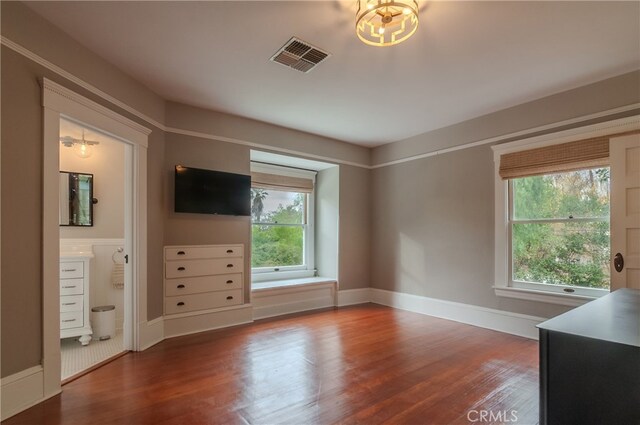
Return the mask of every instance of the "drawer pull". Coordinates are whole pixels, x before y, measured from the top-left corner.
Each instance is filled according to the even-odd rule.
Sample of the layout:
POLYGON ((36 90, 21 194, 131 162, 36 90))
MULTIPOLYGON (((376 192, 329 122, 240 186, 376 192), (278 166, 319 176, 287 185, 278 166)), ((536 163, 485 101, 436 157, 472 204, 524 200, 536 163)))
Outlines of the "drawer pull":
POLYGON ((73 286, 62 286, 63 289, 72 289, 78 287, 75 285, 71 285, 73 286))
POLYGON ((185 267, 178 267, 177 269, 178 271, 182 271, 186 270, 185 267))
POLYGON ((184 284, 180 284, 176 286, 178 287, 176 288, 180 289, 185 288, 185 285, 184 284))
POLYGON ((185 255, 185 252, 183 251, 179 251, 178 250, 177 255, 185 255))
POLYGON ((226 268, 227 266, 227 268, 231 268, 235 265, 231 264, 227 264, 226 268))
POLYGON ((78 270, 74 268, 75 269, 62 269, 63 272, 74 272, 78 270))
POLYGON ((228 280, 227 279, 226 284, 232 284, 233 282, 233 280, 228 280))
POLYGON ((77 320, 75 319, 66 319, 62 320, 62 322, 73 322, 77 320))
POLYGON ((186 304, 183 302, 179 302, 178 301, 177 306, 183 306, 186 304))
POLYGON ((74 302, 72 303, 62 303, 63 306, 68 306, 75 305, 78 303, 74 302))
POLYGON ((229 249, 225 252, 228 253, 233 253, 233 250, 231 249, 229 249))
POLYGON ((226 299, 228 300, 232 300, 233 298, 233 296, 227 296, 226 299))

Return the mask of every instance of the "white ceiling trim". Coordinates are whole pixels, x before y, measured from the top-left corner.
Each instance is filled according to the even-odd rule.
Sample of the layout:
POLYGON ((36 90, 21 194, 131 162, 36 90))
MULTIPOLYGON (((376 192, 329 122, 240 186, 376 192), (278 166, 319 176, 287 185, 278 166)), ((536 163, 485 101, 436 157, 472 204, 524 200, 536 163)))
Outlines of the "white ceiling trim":
POLYGON ((340 164, 353 166, 368 169, 375 169, 390 166, 478 146, 500 142, 511 138, 522 137, 535 133, 608 116, 633 110, 640 109, 640 103, 633 104, 567 120, 477 141, 468 143, 453 147, 411 156, 374 165, 363 164, 289 149, 206 133, 176 128, 168 127, 163 123, 159 122, 70 73, 4 36, 0 36, 0 43, 44 67, 54 72, 100 97, 160 129, 166 132, 243 145, 254 148, 290 154, 340 164))
POLYGON ((268 145, 232 138, 194 131, 175 128, 167 126, 166 131, 172 133, 212 140, 220 141, 242 145, 254 148, 290 154, 323 161, 326 162, 341 164, 370 169, 371 166, 359 163, 324 156, 307 153, 305 152, 268 145))
POLYGON ((5 45, 20 54, 76 84, 117 106, 136 116, 160 129, 164 129, 164 124, 161 123, 146 115, 90 84, 34 53, 4 36, 1 36, 1 44, 5 45))
MULTIPOLYGON (((488 144, 494 144, 506 140, 514 138, 523 137, 543 131, 551 130, 569 125, 614 115, 635 110, 640 109, 640 103, 635 103, 629 105, 566 120, 523 130, 473 142, 466 143, 461 145, 411 156, 370 166, 369 169, 375 169, 403 163, 447 153, 488 144)), ((546 137, 546 134, 539 137, 546 137)), ((631 118, 638 118, 636 116, 631 118)))
POLYGON ((162 131, 202 138, 211 140, 215 140, 247 146, 255 148, 292 154, 324 161, 370 169, 369 165, 334 158, 288 149, 222 136, 194 131, 168 127, 163 123, 159 122, 99 89, 67 71, 61 68, 4 36, 1 36, 0 40, 1 44, 6 46, 11 49, 42 66, 52 71, 98 96, 162 130, 162 131))

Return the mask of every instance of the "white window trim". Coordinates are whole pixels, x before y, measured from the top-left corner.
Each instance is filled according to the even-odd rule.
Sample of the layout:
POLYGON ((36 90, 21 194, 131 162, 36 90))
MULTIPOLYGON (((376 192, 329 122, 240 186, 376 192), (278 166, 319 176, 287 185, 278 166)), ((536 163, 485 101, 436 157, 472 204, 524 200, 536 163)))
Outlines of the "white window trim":
MULTIPOLYGON (((597 292, 592 292, 593 295, 579 294, 572 294, 561 292, 567 286, 538 284, 522 285, 527 287, 514 287, 511 283, 510 248, 509 201, 509 185, 507 180, 502 180, 499 174, 500 158, 504 154, 591 138, 609 135, 638 129, 638 116, 624 118, 521 140, 513 142, 492 146, 494 157, 494 198, 495 204, 494 245, 495 253, 494 258, 495 282, 493 286, 496 296, 572 306, 578 306, 597 298, 597 292)), ((602 295, 609 292, 602 290, 602 295)))
MULTIPOLYGON (((279 271, 275 271, 273 267, 251 268, 252 282, 258 282, 304 278, 313 277, 315 274, 315 253, 314 251, 315 243, 314 239, 315 231, 314 223, 315 219, 315 190, 308 194, 306 210, 307 216, 306 224, 304 228, 304 252, 305 264, 298 266, 285 266, 277 267, 279 271)), ((294 177, 309 178, 313 180, 315 185, 316 172, 314 171, 276 165, 252 162, 251 167, 251 172, 259 172, 294 177)))

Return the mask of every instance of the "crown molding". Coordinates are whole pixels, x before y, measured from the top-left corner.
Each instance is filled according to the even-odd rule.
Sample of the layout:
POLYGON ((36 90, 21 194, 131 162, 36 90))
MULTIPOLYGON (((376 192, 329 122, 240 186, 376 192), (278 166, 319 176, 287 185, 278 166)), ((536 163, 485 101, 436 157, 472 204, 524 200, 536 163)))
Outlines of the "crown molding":
POLYGON ((368 169, 377 169, 469 148, 489 144, 496 144, 514 138, 525 138, 535 133, 557 129, 566 126, 630 111, 640 109, 640 102, 600 112, 506 134, 463 144, 448 148, 427 152, 373 165, 365 164, 289 149, 223 136, 166 126, 164 123, 157 121, 63 69, 4 36, 0 36, 0 43, 72 82, 159 129, 166 132, 242 145, 263 150, 285 153, 303 157, 316 159, 328 162, 368 169))
POLYGON ((568 125, 577 124, 595 119, 601 118, 635 110, 640 110, 640 103, 635 103, 629 105, 599 112, 545 125, 534 127, 527 129, 502 135, 467 143, 452 147, 410 156, 403 158, 370 166, 371 169, 375 169, 403 163, 447 153, 488 144, 497 144, 509 139, 520 138, 526 138, 534 134, 545 131, 553 131, 540 137, 552 137, 555 132, 552 130, 561 128, 568 125))

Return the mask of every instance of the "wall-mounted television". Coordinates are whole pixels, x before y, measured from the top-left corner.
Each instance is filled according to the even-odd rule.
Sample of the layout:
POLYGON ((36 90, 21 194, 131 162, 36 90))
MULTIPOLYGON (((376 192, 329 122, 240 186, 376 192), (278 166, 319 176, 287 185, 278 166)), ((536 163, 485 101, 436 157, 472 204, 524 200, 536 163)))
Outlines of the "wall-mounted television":
POLYGON ((188 213, 211 214, 243 216, 250 216, 250 198, 251 176, 194 168, 175 165, 175 199, 174 208, 175 212, 188 213))

